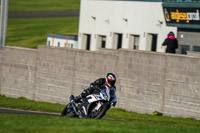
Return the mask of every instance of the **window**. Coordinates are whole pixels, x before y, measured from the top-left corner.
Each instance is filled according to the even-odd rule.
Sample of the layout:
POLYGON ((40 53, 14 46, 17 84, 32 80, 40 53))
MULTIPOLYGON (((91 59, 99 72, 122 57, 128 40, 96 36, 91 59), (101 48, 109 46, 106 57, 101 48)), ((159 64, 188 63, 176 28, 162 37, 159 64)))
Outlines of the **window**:
POLYGON ((139 35, 130 35, 129 40, 129 47, 130 49, 134 49, 138 50, 139 48, 139 35))
POLYGON ((156 52, 157 50, 157 34, 152 34, 152 42, 151 47, 152 45, 151 50, 152 51, 156 52))
POLYGON ((58 47, 60 47, 60 42, 58 42, 58 47))
POLYGON ((200 46, 193 46, 193 51, 200 52, 200 46))
POLYGON ((122 34, 118 33, 114 33, 113 36, 113 47, 114 49, 118 49, 122 48, 122 34))
POLYGON ((139 48, 139 35, 135 35, 134 44, 134 49, 138 50, 139 48))
POLYGON ((106 48, 106 36, 98 35, 97 38, 97 44, 98 48, 106 48))
POLYGON ((180 53, 183 54, 187 54, 187 51, 189 51, 190 47, 189 45, 181 45, 180 48, 180 53))
POLYGON ((90 50, 90 46, 91 44, 90 43, 91 39, 91 35, 89 34, 83 34, 82 37, 82 48, 88 50, 90 50))
POLYGON ((123 48, 122 47, 122 34, 118 34, 118 38, 117 49, 123 48))
POLYGON ((157 50, 157 34, 147 33, 147 37, 146 46, 146 50, 151 51, 152 51, 156 52, 157 50))
POLYGON ((50 46, 50 41, 48 41, 48 46, 50 46))
POLYGON ((101 42, 101 46, 102 48, 106 48, 106 37, 104 36, 102 36, 101 42))

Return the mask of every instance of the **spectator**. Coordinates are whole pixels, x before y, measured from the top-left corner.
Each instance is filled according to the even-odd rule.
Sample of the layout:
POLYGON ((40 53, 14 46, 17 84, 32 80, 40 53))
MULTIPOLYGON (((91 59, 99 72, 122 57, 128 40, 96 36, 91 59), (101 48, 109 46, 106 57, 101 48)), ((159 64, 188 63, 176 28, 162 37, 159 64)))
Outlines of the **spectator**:
POLYGON ((178 48, 178 42, 174 35, 175 34, 171 31, 172 32, 169 32, 168 36, 163 43, 162 46, 167 46, 166 51, 166 53, 176 53, 176 49, 178 48))

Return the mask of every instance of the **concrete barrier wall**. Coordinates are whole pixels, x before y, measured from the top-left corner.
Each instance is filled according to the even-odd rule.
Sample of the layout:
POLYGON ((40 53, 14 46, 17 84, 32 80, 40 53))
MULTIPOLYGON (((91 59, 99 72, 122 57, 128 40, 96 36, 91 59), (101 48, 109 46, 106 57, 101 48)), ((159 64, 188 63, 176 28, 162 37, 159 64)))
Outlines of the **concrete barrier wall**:
POLYGON ((119 98, 120 107, 125 108, 129 110, 138 112, 143 113, 148 113, 152 114, 153 111, 156 110, 163 112, 163 102, 164 92, 165 66, 165 60, 166 56, 163 54, 148 53, 142 52, 124 51, 120 51, 119 56, 119 65, 118 69, 119 73, 119 98))
POLYGON ((200 58, 192 57, 181 55, 166 54, 145 52, 133 51, 120 51, 119 58, 119 68, 120 88, 119 86, 120 93, 119 97, 120 107, 130 110, 142 113, 152 113, 155 109, 168 115, 174 116, 195 117, 199 119, 200 117, 200 70, 199 72, 200 64, 200 58), (129 106, 127 108, 127 102, 129 106))
POLYGON ((189 117, 200 119, 200 67, 200 58, 180 55, 176 55, 141 51, 121 50, 106 53, 78 50, 40 46, 37 50, 23 49, 20 48, 6 47, 0 53, 0 70, 1 76, 0 89, 0 93, 12 97, 26 97, 30 99, 42 101, 64 103, 69 102, 68 97, 72 94, 78 95, 82 90, 82 88, 87 88, 90 83, 100 77, 104 77, 108 71, 116 74, 117 78, 117 92, 118 102, 117 107, 132 111, 151 114, 155 110, 162 112, 166 115, 174 116, 189 117))
MULTIPOLYGON (((104 77, 107 72, 111 71, 116 70, 116 66, 114 67, 109 67, 110 62, 117 62, 118 57, 116 55, 108 54, 103 54, 95 52, 80 51, 74 50, 69 50, 61 48, 43 47, 42 46, 38 48, 38 54, 36 72, 36 76, 35 99, 45 101, 65 103, 68 102, 68 99, 71 94, 79 95, 83 88, 87 88, 89 84, 95 80, 100 77, 104 77), (112 57, 113 61, 110 60, 112 57)), ((118 71, 114 71, 115 73, 118 71)))
POLYGON ((1 73, 1 94, 4 94, 8 96, 15 97, 21 97, 21 96, 33 99, 34 96, 35 86, 36 60, 37 50, 33 50, 20 48, 6 48, 2 51, 2 55, 1 62, 2 60, 1 73))
POLYGON ((200 70, 199 72, 200 64, 200 58, 196 58, 184 56, 167 56, 165 85, 164 109, 164 113, 176 116, 197 117, 199 120, 200 116, 200 70))

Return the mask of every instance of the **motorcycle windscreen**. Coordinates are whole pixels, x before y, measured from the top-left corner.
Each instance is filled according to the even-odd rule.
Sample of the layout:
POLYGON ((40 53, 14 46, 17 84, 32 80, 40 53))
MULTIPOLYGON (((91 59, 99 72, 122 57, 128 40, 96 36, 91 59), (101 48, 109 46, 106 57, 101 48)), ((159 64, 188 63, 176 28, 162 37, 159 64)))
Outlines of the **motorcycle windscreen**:
POLYGON ((109 101, 110 97, 110 93, 109 89, 105 89, 101 91, 101 94, 103 94, 103 98, 109 101))

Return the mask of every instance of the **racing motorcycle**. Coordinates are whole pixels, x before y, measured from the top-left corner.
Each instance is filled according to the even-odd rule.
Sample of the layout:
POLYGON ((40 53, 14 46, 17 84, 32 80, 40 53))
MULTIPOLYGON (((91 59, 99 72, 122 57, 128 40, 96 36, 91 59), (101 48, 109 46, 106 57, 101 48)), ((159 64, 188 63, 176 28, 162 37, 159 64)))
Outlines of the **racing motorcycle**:
POLYGON ((111 100, 110 90, 111 88, 107 86, 106 85, 105 89, 101 90, 100 93, 93 93, 80 100, 80 102, 76 103, 74 101, 74 97, 72 94, 70 97, 70 103, 66 105, 66 106, 63 110, 61 114, 61 116, 71 117, 84 118, 89 118, 100 119, 105 115, 107 111, 111 106, 110 100, 111 100))

